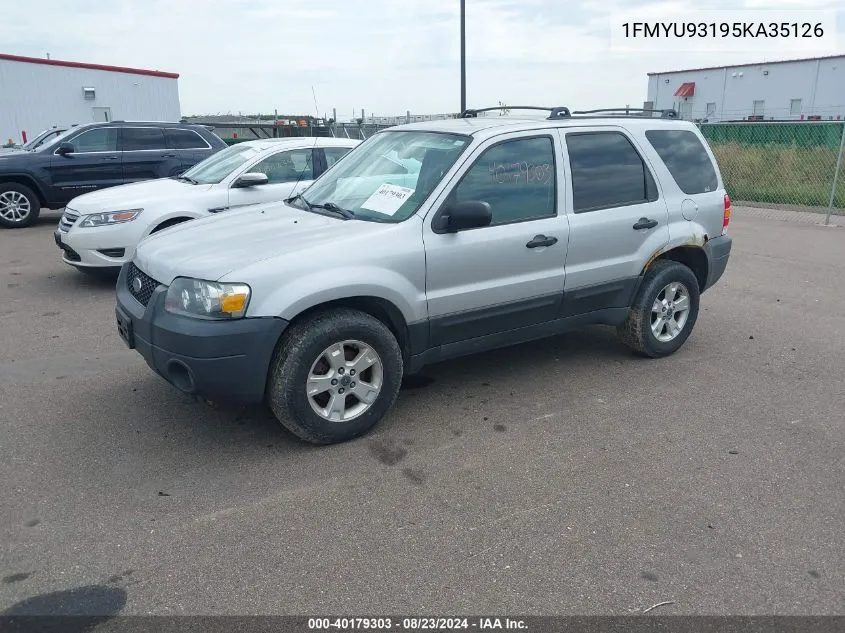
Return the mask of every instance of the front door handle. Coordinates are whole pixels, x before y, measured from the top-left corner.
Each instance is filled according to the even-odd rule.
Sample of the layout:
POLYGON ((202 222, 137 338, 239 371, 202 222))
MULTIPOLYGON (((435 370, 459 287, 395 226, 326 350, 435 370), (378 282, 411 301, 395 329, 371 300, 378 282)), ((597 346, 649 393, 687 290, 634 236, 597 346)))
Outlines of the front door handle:
POLYGON ((657 221, 645 217, 641 217, 638 222, 633 225, 633 229, 636 230, 650 229, 655 227, 659 224, 657 221))
POLYGON ((536 236, 526 244, 526 248, 535 248, 542 247, 551 246, 557 243, 558 239, 552 236, 546 236, 541 234, 536 236))
POLYGON ((167 154, 163 154, 162 157, 167 158, 175 158, 176 156, 175 154, 169 153, 167 154))
POLYGON ((117 156, 106 156, 101 159, 103 160, 118 160, 119 157, 117 156))

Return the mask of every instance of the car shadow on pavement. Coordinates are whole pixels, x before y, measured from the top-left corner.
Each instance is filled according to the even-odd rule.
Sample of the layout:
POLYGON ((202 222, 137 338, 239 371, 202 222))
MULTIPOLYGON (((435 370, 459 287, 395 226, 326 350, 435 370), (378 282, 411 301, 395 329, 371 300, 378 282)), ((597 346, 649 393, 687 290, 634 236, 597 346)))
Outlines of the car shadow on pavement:
MULTIPOLYGON (((456 398, 463 402, 473 398, 482 403, 488 397, 507 398, 511 389, 525 394, 535 389, 535 375, 568 374, 583 365, 632 362, 632 353, 616 338, 613 328, 596 326, 581 331, 443 362, 423 368, 419 374, 406 376, 395 407, 376 428, 378 434, 423 434, 433 432, 420 411, 443 405, 456 398)), ((139 435, 146 436, 167 432, 171 437, 187 435, 197 447, 208 446, 210 456, 221 446, 237 443, 247 458, 251 452, 250 446, 260 454, 271 444, 274 449, 289 452, 308 451, 310 446, 287 431, 266 405, 239 406, 224 402, 213 402, 178 391, 152 372, 144 382, 136 385, 133 396, 144 403, 144 415, 136 418, 136 424, 146 427, 139 435), (162 417, 169 417, 173 421, 162 424, 162 417)), ((101 394, 102 398, 124 402, 127 409, 132 406, 121 393, 123 386, 116 384, 102 384, 104 390, 116 390, 113 394, 101 394)), ((454 417, 462 418, 457 409, 454 417)))

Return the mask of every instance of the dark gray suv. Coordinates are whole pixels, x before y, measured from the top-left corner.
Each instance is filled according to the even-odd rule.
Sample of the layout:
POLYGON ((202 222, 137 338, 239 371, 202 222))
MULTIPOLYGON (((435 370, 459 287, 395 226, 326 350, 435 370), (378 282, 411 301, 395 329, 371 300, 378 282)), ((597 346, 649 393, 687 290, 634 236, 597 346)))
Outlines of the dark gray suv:
POLYGON ((183 123, 114 121, 74 126, 34 149, 11 150, 0 153, 0 227, 13 228, 29 226, 36 220, 42 207, 56 209, 64 207, 72 198, 87 192, 137 181, 175 176, 227 146, 208 126, 183 123))

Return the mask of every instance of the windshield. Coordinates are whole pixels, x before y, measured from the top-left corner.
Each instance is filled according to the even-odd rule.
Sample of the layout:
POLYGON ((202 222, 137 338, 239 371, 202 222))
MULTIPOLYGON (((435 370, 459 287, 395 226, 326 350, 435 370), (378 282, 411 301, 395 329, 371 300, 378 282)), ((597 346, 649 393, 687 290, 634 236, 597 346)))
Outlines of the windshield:
POLYGON ((23 149, 31 151, 41 145, 47 140, 52 140, 63 132, 63 129, 54 128, 52 129, 44 130, 31 140, 22 146, 23 149))
POLYGON ((187 171, 182 176, 187 180, 191 180, 198 184, 218 184, 233 172, 258 154, 260 150, 251 146, 237 144, 218 152, 203 160, 187 171))
POLYGON ((415 213, 444 175, 470 143, 471 138, 465 135, 415 131, 386 131, 375 135, 350 152, 303 193, 305 200, 297 198, 292 203, 303 209, 324 205, 335 206, 353 212, 355 219, 385 222, 401 222, 415 213))

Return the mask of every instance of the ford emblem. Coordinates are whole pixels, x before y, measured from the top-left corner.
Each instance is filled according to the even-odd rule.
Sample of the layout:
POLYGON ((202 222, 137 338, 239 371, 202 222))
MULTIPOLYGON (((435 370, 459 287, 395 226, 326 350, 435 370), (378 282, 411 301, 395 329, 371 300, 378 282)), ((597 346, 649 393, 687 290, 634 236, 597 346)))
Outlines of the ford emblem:
POLYGON ((135 277, 132 281, 132 287, 133 289, 136 293, 141 291, 143 285, 140 277, 135 277))

